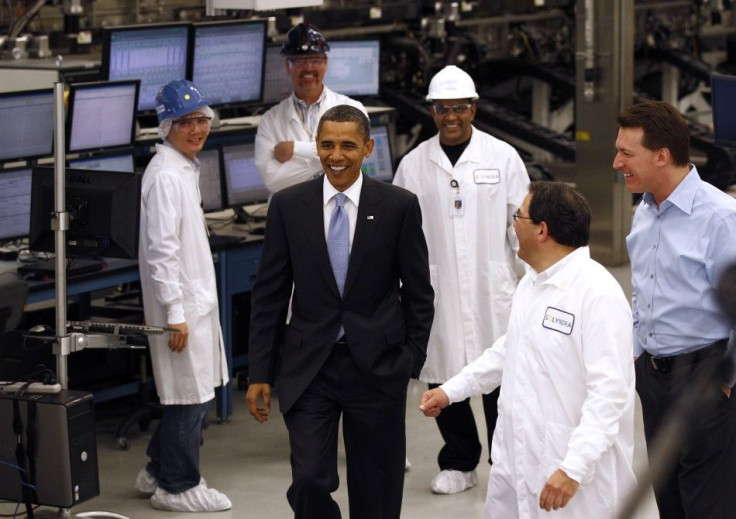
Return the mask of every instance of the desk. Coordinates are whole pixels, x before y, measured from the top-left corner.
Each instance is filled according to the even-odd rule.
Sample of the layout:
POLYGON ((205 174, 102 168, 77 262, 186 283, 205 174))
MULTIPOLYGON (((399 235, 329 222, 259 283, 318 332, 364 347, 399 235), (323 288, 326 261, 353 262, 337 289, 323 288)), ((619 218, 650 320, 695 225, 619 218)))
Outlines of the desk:
MULTIPOLYGON (((227 227, 220 230, 220 234, 238 234, 246 236, 246 241, 227 246, 213 251, 217 281, 220 317, 229 373, 232 378, 235 367, 244 367, 247 363, 247 355, 233 356, 232 297, 239 293, 250 291, 254 285, 259 262, 263 237, 240 232, 227 227)), ((107 268, 98 272, 85 274, 68 278, 67 283, 68 296, 78 298, 83 305, 89 305, 90 292, 114 287, 121 284, 140 280, 137 261, 106 258, 107 268)), ((55 300, 55 289, 53 281, 29 281, 28 304, 55 300)), ((94 398, 97 403, 136 393, 138 389, 138 381, 133 382, 94 392, 94 398)), ((229 384, 216 390, 216 401, 217 417, 222 420, 227 420, 232 413, 232 388, 229 384)), ((4 261, 0 263, 0 273, 14 271, 20 263, 4 261)))

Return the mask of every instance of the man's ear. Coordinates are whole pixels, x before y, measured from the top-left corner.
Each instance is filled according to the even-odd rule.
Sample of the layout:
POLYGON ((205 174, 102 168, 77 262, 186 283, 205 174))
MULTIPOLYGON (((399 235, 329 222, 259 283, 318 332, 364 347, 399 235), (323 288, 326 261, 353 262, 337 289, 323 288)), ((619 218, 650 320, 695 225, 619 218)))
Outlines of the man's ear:
POLYGON ((668 148, 664 147, 659 149, 655 157, 655 162, 657 166, 664 166, 671 162, 671 152, 668 148))
POLYGON ((546 240, 549 235, 549 231, 546 222, 542 221, 538 226, 539 230, 539 239, 543 241, 544 240, 546 240))

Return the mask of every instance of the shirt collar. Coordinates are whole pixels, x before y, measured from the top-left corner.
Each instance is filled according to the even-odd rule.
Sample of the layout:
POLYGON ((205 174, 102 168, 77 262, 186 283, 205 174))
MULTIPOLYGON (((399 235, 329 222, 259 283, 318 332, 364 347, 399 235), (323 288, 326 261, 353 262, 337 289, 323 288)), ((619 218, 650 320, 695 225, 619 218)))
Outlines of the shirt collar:
POLYGON ((163 142, 161 145, 168 147, 189 164, 191 164, 196 171, 200 167, 200 163, 196 155, 194 161, 191 160, 177 149, 167 140, 163 140, 163 142))
POLYGON ((568 266, 591 257, 588 245, 576 249, 566 256, 545 270, 539 273, 532 270, 533 279, 535 284, 552 284, 563 290, 567 290, 579 269, 575 268, 565 268, 568 266))
POLYGON ((304 101, 297 97, 293 90, 291 96, 292 94, 293 101, 298 109, 303 109, 308 110, 313 108, 319 108, 321 104, 324 100, 327 92, 327 88, 323 84, 323 90, 319 97, 315 102, 308 106, 304 101))
MULTIPOLYGON (((357 208, 360 197, 363 181, 363 175, 361 173, 353 184, 343 192, 352 202, 357 208)), ((329 201, 339 192, 329 181, 325 173, 323 181, 323 205, 326 206, 329 201)))
MULTIPOLYGON (((695 197, 701 182, 696 166, 691 164, 691 169, 685 178, 679 183, 671 194, 660 205, 660 211, 664 210, 671 205, 677 206, 680 210, 687 214, 691 213, 695 197)), ((650 192, 643 195, 644 200, 648 205, 656 207, 653 195, 650 192)))

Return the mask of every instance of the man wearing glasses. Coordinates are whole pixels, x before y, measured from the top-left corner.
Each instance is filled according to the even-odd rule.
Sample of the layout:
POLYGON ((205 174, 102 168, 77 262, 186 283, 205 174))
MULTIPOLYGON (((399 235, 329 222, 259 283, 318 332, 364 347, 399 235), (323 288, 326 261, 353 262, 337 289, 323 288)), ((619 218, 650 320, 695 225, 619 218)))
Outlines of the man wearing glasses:
POLYGON ((441 416, 456 402, 501 386, 498 425, 494 434, 493 457, 485 508, 485 518, 546 518, 544 511, 564 509, 563 517, 584 519, 616 516, 636 482, 632 467, 634 431, 634 367, 631 355, 630 307, 618 282, 598 263, 591 259, 588 246, 591 215, 587 201, 576 190, 560 182, 532 182, 522 206, 514 215, 514 229, 519 241, 518 257, 532 267, 520 282, 514 296, 507 332, 477 359, 441 386, 423 394, 419 410, 429 417, 441 416))
MULTIPOLYGON (((513 231, 513 214, 519 207, 527 192, 529 180, 524 164, 513 147, 472 126, 478 97, 472 77, 455 66, 447 66, 434 76, 430 83, 427 97, 438 133, 405 156, 398 167, 394 183, 417 194, 422 210, 424 231, 429 249, 431 281, 436 295, 435 319, 430 336, 427 361, 419 378, 433 388, 446 381, 475 359, 506 331, 512 297, 517 283, 516 258, 517 243, 513 231)), ((467 399, 453 404, 436 420, 445 444, 438 455, 440 471, 431 482, 431 490, 442 495, 461 492, 478 484, 475 469, 479 462, 482 448, 470 403, 467 399)), ((483 397, 489 449, 497 417, 496 402, 499 395, 496 391, 483 397)))
POLYGON ((264 114, 259 122, 255 143, 256 166, 267 188, 273 193, 290 186, 313 178, 321 173, 322 169, 315 146, 315 135, 318 121, 329 108, 342 104, 352 105, 367 113, 362 104, 348 97, 332 91, 322 83, 327 70, 329 45, 319 30, 313 25, 303 22, 290 29, 280 52, 286 58, 286 69, 292 79, 293 93, 264 114))
POLYGON ((202 210, 198 184, 200 167, 196 155, 202 148, 209 134, 213 113, 197 87, 187 80, 176 80, 162 87, 155 98, 161 139, 143 177, 141 199, 139 265, 146 322, 152 325, 164 325, 177 331, 149 338, 151 355, 157 392, 163 405, 163 415, 146 451, 150 461, 137 475, 135 489, 150 496, 153 508, 183 512, 214 512, 231 508, 231 502, 224 494, 207 486, 199 471, 201 431, 215 388, 228 382, 228 373, 220 326, 215 274, 202 210))

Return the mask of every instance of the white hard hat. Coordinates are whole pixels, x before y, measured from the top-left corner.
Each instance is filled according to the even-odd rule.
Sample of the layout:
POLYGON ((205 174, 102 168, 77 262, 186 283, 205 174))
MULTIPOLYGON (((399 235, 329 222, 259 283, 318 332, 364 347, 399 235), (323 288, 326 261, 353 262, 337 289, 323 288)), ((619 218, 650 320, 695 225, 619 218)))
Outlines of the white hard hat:
POLYGON ((445 67, 434 76, 430 82, 428 92, 426 99, 429 102, 436 100, 451 99, 468 99, 477 100, 479 97, 476 91, 474 82, 468 73, 454 65, 450 65, 445 67))

